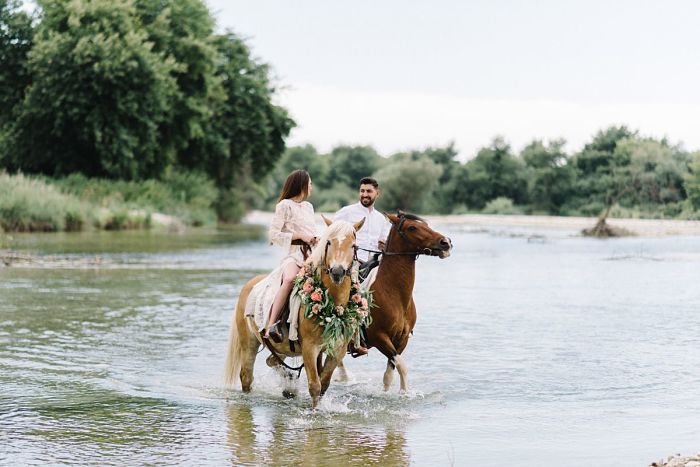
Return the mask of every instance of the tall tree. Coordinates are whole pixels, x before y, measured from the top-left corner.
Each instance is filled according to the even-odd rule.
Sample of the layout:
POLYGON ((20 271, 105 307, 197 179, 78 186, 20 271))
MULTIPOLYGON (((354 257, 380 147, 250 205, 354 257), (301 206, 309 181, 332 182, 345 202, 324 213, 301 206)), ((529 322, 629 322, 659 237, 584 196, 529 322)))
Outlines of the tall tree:
POLYGON ((184 167, 199 168, 212 151, 222 151, 221 134, 214 119, 217 111, 226 98, 222 86, 222 77, 215 72, 220 57, 213 31, 214 21, 205 3, 201 0, 134 0, 137 15, 153 46, 153 50, 173 60, 177 64, 170 73, 177 83, 177 90, 173 97, 171 118, 161 127, 166 144, 162 149, 174 154, 175 160, 184 167))
POLYGON ((536 210, 543 210, 552 214, 558 214, 561 207, 567 199, 571 192, 571 187, 574 176, 573 168, 568 164, 567 156, 563 148, 565 141, 561 140, 552 141, 546 146, 541 140, 535 140, 525 147, 521 153, 521 157, 529 171, 528 182, 528 197, 531 204, 536 210))
POLYGON ((381 169, 375 175, 379 182, 382 189, 382 195, 378 201, 379 207, 384 210, 400 209, 417 212, 422 212, 425 200, 440 178, 443 168, 428 158, 417 160, 405 160, 399 157, 397 161, 390 161, 381 169))
POLYGON ((370 176, 380 167, 381 159, 375 149, 369 146, 350 146, 342 145, 333 148, 329 156, 330 160, 330 175, 331 183, 342 183, 353 190, 358 188, 360 179, 364 177, 370 176))
POLYGON ((21 2, 17 0, 0 0, 0 64, 3 64, 0 68, 0 130, 9 122, 15 119, 13 115, 15 107, 23 98, 30 81, 30 77, 27 64, 27 56, 31 48, 33 35, 32 18, 21 9, 21 2))
POLYGON ((133 3, 128 0, 78 0, 70 2, 59 0, 42 0, 43 18, 36 34, 28 65, 33 80, 17 113, 17 120, 10 130, 5 157, 11 168, 54 175, 62 175, 77 171, 92 176, 132 179, 159 175, 171 161, 161 149, 162 141, 159 128, 168 121, 176 88, 172 73, 176 65, 174 61, 154 51, 146 33, 138 28, 133 3))
POLYGON ((466 173, 467 177, 465 190, 469 199, 468 204, 472 207, 480 209, 484 207, 487 202, 499 197, 507 197, 517 204, 525 204, 527 193, 523 162, 512 155, 510 147, 502 137, 495 137, 490 146, 480 150, 475 158, 468 162, 466 173))

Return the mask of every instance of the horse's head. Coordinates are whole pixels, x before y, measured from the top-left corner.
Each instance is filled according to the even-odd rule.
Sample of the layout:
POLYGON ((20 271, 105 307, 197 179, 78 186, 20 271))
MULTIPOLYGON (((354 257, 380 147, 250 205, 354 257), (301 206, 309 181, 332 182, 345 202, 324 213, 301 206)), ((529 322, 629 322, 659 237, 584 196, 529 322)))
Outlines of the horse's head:
POLYGON ((340 220, 334 222, 323 216, 324 221, 328 227, 320 239, 311 256, 311 261, 314 267, 319 267, 327 273, 333 283, 340 285, 346 277, 350 276, 352 266, 355 258, 356 246, 356 231, 360 229, 364 223, 364 219, 355 224, 340 220))
POLYGON ((450 255, 452 247, 452 243, 449 238, 429 227, 426 221, 417 216, 399 211, 398 215, 386 214, 385 215, 393 225, 387 244, 386 249, 389 254, 393 252, 400 253, 415 253, 416 255, 423 254, 445 258, 450 255))

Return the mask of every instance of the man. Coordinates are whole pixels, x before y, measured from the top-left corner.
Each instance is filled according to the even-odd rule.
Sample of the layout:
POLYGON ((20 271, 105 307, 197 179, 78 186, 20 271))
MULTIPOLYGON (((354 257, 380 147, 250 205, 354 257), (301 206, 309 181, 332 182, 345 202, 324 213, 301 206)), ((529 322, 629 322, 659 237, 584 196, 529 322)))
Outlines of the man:
POLYGON ((359 202, 342 208, 334 215, 334 220, 341 219, 354 224, 364 218, 365 220, 363 227, 357 233, 358 259, 365 264, 360 269, 372 269, 364 267, 367 263, 376 262, 378 254, 371 255, 367 250, 378 251, 383 250, 387 238, 392 225, 384 215, 375 209, 374 204, 380 193, 379 184, 374 178, 366 177, 360 180, 359 202))
MULTIPOLYGON (((386 240, 392 225, 382 213, 378 212, 373 206, 380 193, 379 184, 374 178, 366 177, 360 180, 359 202, 342 208, 334 215, 334 220, 344 220, 354 224, 364 218, 365 220, 363 226, 357 233, 358 258, 361 262, 359 275, 363 280, 374 266, 379 264, 379 253, 371 253, 371 251, 380 251, 384 249, 386 240)), ((349 351, 354 358, 368 353, 368 349, 362 345, 359 338, 349 344, 349 351)))

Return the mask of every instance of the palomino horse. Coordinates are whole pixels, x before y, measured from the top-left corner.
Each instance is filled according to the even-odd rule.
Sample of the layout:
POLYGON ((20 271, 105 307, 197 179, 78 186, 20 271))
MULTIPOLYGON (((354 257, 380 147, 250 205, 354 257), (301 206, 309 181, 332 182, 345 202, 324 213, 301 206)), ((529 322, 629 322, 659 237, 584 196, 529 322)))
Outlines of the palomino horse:
MULTIPOLYGON (((376 347, 388 360, 387 367, 383 379, 384 389, 388 390, 393 380, 393 369, 397 369, 400 376, 400 391, 406 391, 408 387, 407 378, 407 367, 401 355, 407 344, 416 322, 416 309, 412 294, 415 280, 415 264, 419 255, 437 256, 443 259, 450 255, 452 245, 450 239, 431 229, 425 221, 418 217, 400 211, 398 215, 386 214, 392 225, 375 280, 372 286, 374 303, 372 314, 372 322, 366 330, 367 347, 376 347)), ((342 361, 339 366, 340 375, 346 374, 342 361)))
MULTIPOLYGON (((309 257, 306 267, 319 273, 322 281, 335 304, 346 304, 350 301, 351 279, 350 272, 355 256, 356 231, 362 227, 364 219, 355 225, 340 220, 332 223, 324 217, 324 220, 328 227, 309 257)), ((299 342, 295 345, 288 340, 286 334, 283 341, 278 344, 268 339, 268 344, 280 358, 279 364, 285 356, 293 357, 302 355, 313 407, 317 406, 320 396, 324 394, 330 383, 333 372, 343 357, 349 341, 340 342, 334 350, 328 352, 324 363, 322 365, 322 329, 314 318, 306 318, 303 311, 299 309, 299 342)), ((225 383, 230 386, 238 374, 244 392, 250 392, 253 380, 253 369, 258 350, 263 341, 253 317, 245 316, 246 302, 252 288, 267 276, 259 275, 247 282, 241 291, 231 325, 225 371, 225 383)), ((268 358, 268 365, 273 366, 276 359, 268 358)))

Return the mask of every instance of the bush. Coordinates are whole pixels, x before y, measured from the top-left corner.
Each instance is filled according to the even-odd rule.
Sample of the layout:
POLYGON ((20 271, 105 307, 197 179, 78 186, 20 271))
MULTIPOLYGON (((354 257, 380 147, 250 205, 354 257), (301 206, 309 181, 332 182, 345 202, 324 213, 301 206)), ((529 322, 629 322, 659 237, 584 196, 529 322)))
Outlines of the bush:
POLYGON ((505 197, 497 197, 486 204, 482 211, 485 214, 513 215, 522 214, 522 210, 514 205, 512 199, 505 197))
POLYGON ((0 227, 6 231, 30 232, 43 231, 79 230, 92 215, 90 207, 73 196, 64 194, 54 187, 47 184, 42 180, 27 177, 21 174, 11 176, 4 172, 0 172, 0 227))
MULTIPOLYGON (((80 174, 73 174, 59 180, 46 180, 56 185, 63 191, 96 204, 101 207, 115 212, 112 225, 121 225, 120 220, 129 218, 124 216, 116 211, 144 210, 154 212, 159 212, 177 217, 187 224, 197 226, 216 223, 214 204, 217 198, 217 190, 213 182, 202 173, 169 171, 162 180, 126 181, 88 178, 80 174)), ((105 221, 99 221, 103 226, 105 221)))

